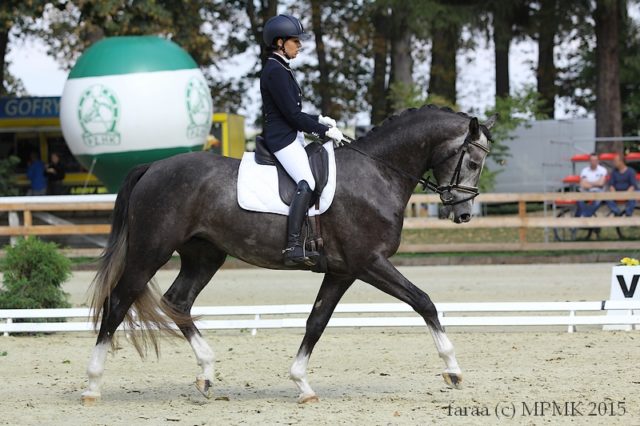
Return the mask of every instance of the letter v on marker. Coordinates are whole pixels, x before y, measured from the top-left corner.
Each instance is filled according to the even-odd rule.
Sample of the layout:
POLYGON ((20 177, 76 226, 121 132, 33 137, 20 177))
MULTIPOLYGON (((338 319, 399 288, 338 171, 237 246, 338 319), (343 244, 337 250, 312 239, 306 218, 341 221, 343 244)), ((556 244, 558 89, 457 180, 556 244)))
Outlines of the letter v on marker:
POLYGON ((638 282, 640 278, 640 275, 633 275, 633 276, 630 288, 627 288, 627 286, 623 275, 616 275, 619 284, 625 298, 633 298, 638 282))

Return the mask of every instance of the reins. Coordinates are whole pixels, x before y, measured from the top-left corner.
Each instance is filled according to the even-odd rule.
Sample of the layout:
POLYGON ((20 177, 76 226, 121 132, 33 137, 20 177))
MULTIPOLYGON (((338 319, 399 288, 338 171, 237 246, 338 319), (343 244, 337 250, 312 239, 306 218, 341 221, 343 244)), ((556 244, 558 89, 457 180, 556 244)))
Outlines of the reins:
POLYGON ((430 190, 440 195, 441 200, 444 205, 456 205, 474 199, 479 193, 478 187, 473 187, 460 184, 461 175, 460 173, 465 153, 467 153, 469 144, 475 146, 488 153, 488 149, 472 140, 467 136, 461 146, 448 156, 439 161, 429 169, 431 170, 455 156, 460 154, 457 164, 451 179, 448 185, 440 185, 436 182, 432 182, 429 178, 417 177, 393 165, 378 157, 372 155, 362 150, 354 145, 355 139, 345 135, 343 137, 346 142, 345 146, 361 154, 374 160, 404 177, 412 180, 422 185, 423 191, 430 190), (452 191, 466 192, 472 195, 456 201, 452 191))

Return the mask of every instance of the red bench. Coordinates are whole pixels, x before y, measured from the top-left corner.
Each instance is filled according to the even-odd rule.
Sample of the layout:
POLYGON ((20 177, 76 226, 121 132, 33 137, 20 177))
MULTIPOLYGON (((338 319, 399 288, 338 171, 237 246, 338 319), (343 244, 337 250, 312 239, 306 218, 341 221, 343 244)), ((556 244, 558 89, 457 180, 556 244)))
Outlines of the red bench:
MULTIPOLYGON (((562 180, 563 183, 568 184, 576 184, 576 185, 580 183, 580 176, 578 175, 567 175, 569 176, 565 176, 562 180)), ((639 171, 636 175, 636 180, 640 182, 640 173, 639 171)), ((606 175, 606 180, 608 181, 610 177, 610 175, 606 175)))
MULTIPOLYGON (((591 154, 577 154, 571 157, 571 162, 588 162, 591 154)), ((625 162, 633 162, 640 161, 640 152, 632 152, 625 155, 625 162)), ((599 156, 599 160, 604 161, 612 161, 616 154, 617 153, 600 153, 599 156)))
POLYGON ((625 155, 625 162, 636 162, 640 161, 640 152, 632 152, 625 155))

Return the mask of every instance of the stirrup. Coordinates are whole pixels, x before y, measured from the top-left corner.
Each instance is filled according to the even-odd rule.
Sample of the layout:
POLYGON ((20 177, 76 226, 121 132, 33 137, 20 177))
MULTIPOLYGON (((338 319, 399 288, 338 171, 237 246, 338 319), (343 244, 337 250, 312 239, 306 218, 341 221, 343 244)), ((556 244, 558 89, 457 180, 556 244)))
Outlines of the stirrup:
POLYGON ((284 255, 284 262, 285 266, 289 266, 304 265, 312 267, 316 265, 319 257, 319 253, 312 251, 307 251, 304 246, 300 245, 301 246, 295 245, 282 250, 282 254, 284 255), (298 247, 302 252, 300 255, 294 256, 293 253, 298 247))

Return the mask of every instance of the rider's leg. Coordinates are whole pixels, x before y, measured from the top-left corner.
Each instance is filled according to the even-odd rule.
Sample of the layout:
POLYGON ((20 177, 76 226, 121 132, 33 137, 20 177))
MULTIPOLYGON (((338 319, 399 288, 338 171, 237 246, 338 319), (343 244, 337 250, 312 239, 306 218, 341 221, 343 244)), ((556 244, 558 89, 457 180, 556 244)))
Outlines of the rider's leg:
POLYGON ((312 191, 306 181, 302 180, 297 187, 296 193, 291 203, 289 213, 287 231, 287 247, 283 252, 285 256, 285 264, 291 266, 296 264, 305 263, 310 266, 314 265, 318 252, 305 251, 305 245, 301 235, 302 226, 308 210, 312 195, 312 191))
POLYGON ((304 149, 296 140, 286 147, 274 153, 276 157, 290 176, 297 182, 297 189, 290 206, 287 230, 287 246, 284 251, 285 259, 285 264, 291 266, 296 264, 305 263, 309 265, 314 265, 314 258, 319 255, 314 252, 306 252, 301 236, 302 225, 306 215, 315 185, 315 181, 310 168, 308 158, 304 149))
POLYGON ((274 153, 274 154, 283 167, 296 183, 300 183, 303 179, 306 181, 312 191, 315 189, 315 181, 312 173, 307 154, 303 146, 295 139, 292 143, 274 153))

